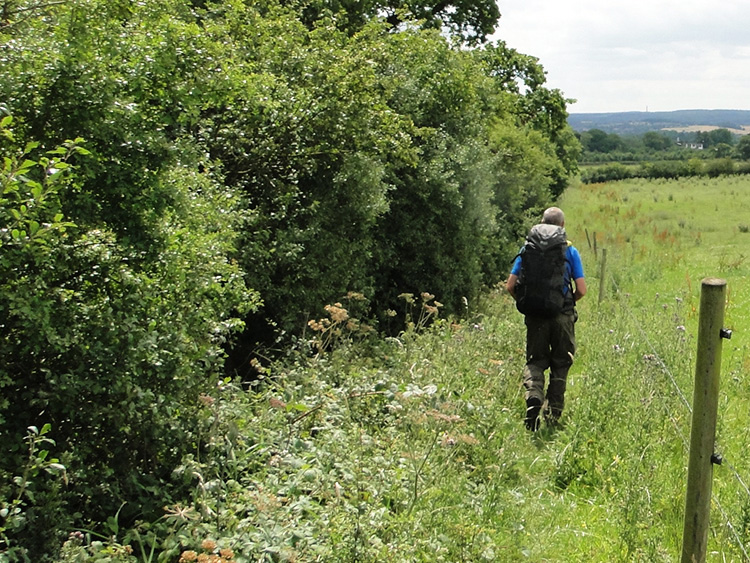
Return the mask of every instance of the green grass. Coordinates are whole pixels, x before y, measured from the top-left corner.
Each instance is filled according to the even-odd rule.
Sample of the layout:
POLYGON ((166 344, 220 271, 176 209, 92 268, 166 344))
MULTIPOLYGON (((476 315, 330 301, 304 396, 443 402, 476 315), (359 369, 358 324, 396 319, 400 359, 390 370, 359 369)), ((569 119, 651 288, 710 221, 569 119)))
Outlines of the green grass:
MULTIPOLYGON (((733 340, 724 341, 717 442, 717 449, 730 462, 714 471, 714 493, 717 503, 713 507, 709 560, 741 560, 742 554, 737 539, 748 542, 748 510, 750 499, 744 484, 750 477, 750 467, 744 445, 750 405, 745 374, 747 370, 747 347, 742 330, 748 323, 749 289, 746 282, 750 266, 746 261, 748 241, 746 205, 750 202, 750 177, 730 177, 712 180, 694 179, 667 181, 629 181, 605 185, 583 186, 567 193, 562 204, 568 213, 569 234, 578 241, 588 262, 594 297, 599 293, 599 263, 587 241, 597 232, 597 251, 606 248, 608 265, 605 277, 606 303, 593 309, 611 310, 611 318, 623 323, 627 314, 637 320, 632 340, 647 343, 664 362, 660 383, 656 395, 675 422, 670 433, 661 438, 652 434, 648 441, 653 447, 689 437, 689 410, 673 396, 677 387, 692 404, 693 370, 701 280, 709 276, 727 279, 727 302, 724 325, 735 330, 733 340), (678 327, 686 341, 683 345, 674 341, 675 334, 670 334, 670 323, 673 330, 678 327)), ((684 469, 687 464, 686 452, 679 451, 662 478, 679 480, 679 494, 684 498, 684 469)), ((601 362, 594 359, 593 366, 602 370, 601 362)), ((595 335, 589 335, 589 342, 600 342, 595 335)), ((588 300, 588 310, 592 311, 593 300, 588 300)), ((590 363, 585 356, 579 365, 590 363)), ((578 331, 585 344, 584 330, 578 331)))
MULTIPOLYGON (((728 462, 715 469, 708 561, 741 561, 750 537, 750 495, 736 476, 750 483, 750 457, 745 450, 750 404, 747 376, 750 358, 742 331, 748 322, 747 262, 743 258, 750 235, 740 229, 750 197, 750 178, 653 182, 638 181, 575 187, 559 202, 566 213, 568 234, 583 254, 590 294, 579 304, 578 354, 570 376, 563 428, 531 434, 524 429, 521 377, 524 361, 524 326, 509 296, 499 289, 488 294, 473 317, 453 322, 442 320, 430 327, 366 346, 340 337, 341 346, 316 357, 291 351, 285 361, 261 367, 266 376, 248 393, 227 383, 204 401, 195 414, 206 421, 199 454, 177 470, 195 493, 175 503, 160 522, 143 522, 136 532, 145 545, 156 545, 162 561, 176 561, 183 550, 198 550, 207 538, 233 550, 237 561, 415 562, 498 561, 563 562, 676 561, 680 554, 691 416, 685 401, 691 404, 700 283, 707 275, 728 279, 727 325, 736 330, 732 340, 724 342, 717 448, 728 462), (600 263, 603 248, 607 250, 604 301, 598 303, 600 263)), ((119 541, 132 542, 141 560, 132 530, 119 541)))

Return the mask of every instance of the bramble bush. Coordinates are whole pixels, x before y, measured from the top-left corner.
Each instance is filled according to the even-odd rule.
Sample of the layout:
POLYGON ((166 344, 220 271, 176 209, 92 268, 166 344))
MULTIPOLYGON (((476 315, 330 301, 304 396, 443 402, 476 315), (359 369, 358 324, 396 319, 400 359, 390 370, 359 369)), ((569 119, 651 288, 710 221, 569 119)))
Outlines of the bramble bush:
POLYGON ((144 260, 143 253, 125 244, 106 227, 85 229, 67 220, 61 210, 68 195, 81 187, 74 168, 78 160, 92 157, 77 139, 45 152, 37 142, 22 144, 9 131, 11 118, 4 118, 4 162, 0 206, 1 278, 0 314, 2 321, 0 384, 0 435, 8 451, 0 462, 0 525, 4 526, 3 549, 35 559, 59 546, 65 529, 107 519, 123 501, 122 519, 160 509, 165 495, 168 499, 171 468, 192 446, 193 421, 189 411, 201 393, 215 385, 222 370, 223 344, 242 324, 231 312, 241 313, 258 303, 253 293, 246 291, 239 268, 228 257, 233 249, 232 227, 241 219, 226 191, 218 191, 208 178, 176 166, 162 175, 161 181, 172 186, 174 206, 155 226, 164 242, 156 261, 144 260), (64 462, 68 485, 39 478, 19 488, 16 472, 27 464, 26 428, 43 426, 56 443, 48 445, 48 452, 64 462), (15 515, 10 529, 6 518, 15 515))

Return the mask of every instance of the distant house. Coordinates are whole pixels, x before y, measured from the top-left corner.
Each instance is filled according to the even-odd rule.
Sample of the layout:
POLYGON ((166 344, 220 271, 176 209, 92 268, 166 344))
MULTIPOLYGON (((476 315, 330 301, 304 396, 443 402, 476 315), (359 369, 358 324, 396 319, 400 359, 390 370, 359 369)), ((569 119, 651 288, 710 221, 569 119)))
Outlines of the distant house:
POLYGON ((704 148, 703 143, 685 143, 681 142, 680 138, 678 137, 676 141, 677 145, 679 146, 683 146, 686 148, 696 150, 703 150, 704 148))

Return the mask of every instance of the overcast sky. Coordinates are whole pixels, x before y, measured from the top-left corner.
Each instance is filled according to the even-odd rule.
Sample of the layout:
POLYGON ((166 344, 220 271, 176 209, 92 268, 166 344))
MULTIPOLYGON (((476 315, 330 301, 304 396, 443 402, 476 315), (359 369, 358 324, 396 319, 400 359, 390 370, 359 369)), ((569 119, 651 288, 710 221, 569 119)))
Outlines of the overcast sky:
POLYGON ((637 111, 667 111, 683 109, 750 109, 750 3, 745 0, 552 0, 498 0, 501 18, 494 38, 504 40, 508 46, 522 53, 537 57, 547 73, 547 87, 561 90, 566 98, 574 98, 578 101, 568 107, 570 113, 637 111))

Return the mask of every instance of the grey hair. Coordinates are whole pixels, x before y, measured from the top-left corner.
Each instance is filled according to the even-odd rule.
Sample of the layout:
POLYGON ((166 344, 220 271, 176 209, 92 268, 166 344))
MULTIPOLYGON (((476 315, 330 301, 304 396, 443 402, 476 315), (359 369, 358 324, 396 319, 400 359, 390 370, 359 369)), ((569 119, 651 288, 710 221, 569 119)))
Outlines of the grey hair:
POLYGON ((542 222, 546 224, 561 226, 564 224, 564 213, 560 208, 556 207, 550 207, 544 211, 542 222))

